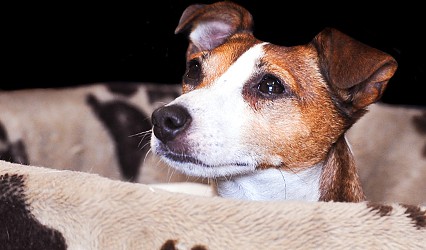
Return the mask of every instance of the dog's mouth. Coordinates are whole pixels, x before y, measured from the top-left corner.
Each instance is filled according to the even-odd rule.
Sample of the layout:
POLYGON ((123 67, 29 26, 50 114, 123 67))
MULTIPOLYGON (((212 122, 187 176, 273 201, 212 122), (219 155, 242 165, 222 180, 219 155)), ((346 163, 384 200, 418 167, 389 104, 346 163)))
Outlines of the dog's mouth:
POLYGON ((191 176, 206 177, 210 178, 212 177, 231 176, 243 174, 252 172, 255 169, 254 164, 252 164, 240 161, 221 161, 220 157, 218 157, 218 161, 214 162, 209 162, 201 160, 199 157, 193 155, 186 152, 176 152, 165 145, 161 144, 156 148, 156 152, 167 164, 181 172, 191 176))
POLYGON ((205 163, 202 161, 196 158, 189 155, 183 154, 177 154, 173 152, 169 151, 164 153, 161 155, 175 162, 182 163, 182 164, 189 163, 197 165, 202 167, 209 168, 221 167, 232 166, 246 167, 250 165, 249 164, 240 162, 231 163, 227 163, 215 164, 213 165, 205 163))

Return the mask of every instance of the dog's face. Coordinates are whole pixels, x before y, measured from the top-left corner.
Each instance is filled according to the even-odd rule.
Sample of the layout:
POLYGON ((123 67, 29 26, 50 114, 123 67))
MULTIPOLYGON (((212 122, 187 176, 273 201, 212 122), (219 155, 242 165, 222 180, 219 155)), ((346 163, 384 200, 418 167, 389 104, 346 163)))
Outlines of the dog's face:
POLYGON ((260 41, 251 34, 251 16, 247 11, 230 3, 219 3, 215 5, 189 7, 182 17, 177 31, 192 27, 190 35, 191 42, 187 54, 187 69, 183 78, 183 95, 153 113, 152 120, 154 125, 151 146, 154 152, 160 155, 168 164, 190 175, 209 177, 229 176, 249 173, 257 169, 278 168, 295 172, 321 162, 326 156, 331 146, 361 114, 364 107, 380 96, 387 81, 382 80, 390 74, 383 71, 378 75, 370 66, 363 70, 343 72, 330 66, 329 59, 347 60, 354 68, 366 63, 352 59, 354 51, 346 50, 352 53, 348 55, 333 55, 336 49, 327 47, 333 45, 333 39, 341 37, 352 42, 350 38, 334 30, 329 30, 319 35, 309 44, 292 47, 283 47, 260 41), (236 21, 225 14, 235 14, 234 11, 240 14, 236 21), (367 83, 372 80, 382 83, 370 87, 367 83), (366 91, 371 92, 370 96, 360 94, 366 91), (213 13, 223 13, 216 17, 213 13))
POLYGON ((231 39, 226 43, 207 53, 199 52, 190 56, 183 86, 185 93, 167 106, 177 105, 185 109, 191 121, 187 128, 171 140, 164 143, 154 137, 152 148, 157 152, 186 156, 173 160, 166 158, 172 165, 176 165, 190 174, 214 176, 251 171, 259 167, 279 167, 283 166, 291 168, 311 166, 321 160, 331 144, 341 132, 344 126, 343 120, 332 103, 326 83, 321 76, 313 49, 305 46, 290 48, 281 47, 257 41, 248 35, 231 39))

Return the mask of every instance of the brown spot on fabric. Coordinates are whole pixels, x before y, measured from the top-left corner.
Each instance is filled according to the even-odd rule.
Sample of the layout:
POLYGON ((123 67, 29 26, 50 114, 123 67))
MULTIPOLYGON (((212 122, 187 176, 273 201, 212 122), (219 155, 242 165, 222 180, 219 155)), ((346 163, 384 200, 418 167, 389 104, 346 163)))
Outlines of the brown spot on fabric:
POLYGON ((425 158, 426 156, 426 111, 424 111, 422 115, 417 116, 413 117, 413 122, 416 129, 419 133, 419 134, 423 135, 425 140, 425 144, 422 151, 422 154, 425 158))
POLYGON ((142 160, 148 152, 150 139, 150 134, 142 133, 151 130, 152 125, 148 116, 134 105, 121 101, 108 101, 101 103, 94 95, 87 95, 87 102, 97 116, 108 131, 115 143, 115 149, 122 175, 127 181, 135 181, 138 175, 142 160))
POLYGON ((406 213, 408 217, 412 219, 418 230, 419 229, 426 229, 426 210, 421 210, 421 208, 417 206, 403 204, 402 206, 406 208, 405 215, 406 213))
POLYGON ((58 231, 41 224, 30 211, 25 196, 25 179, 23 175, 12 175, 6 174, 0 176, 0 248, 5 250, 14 249, 24 249, 41 250, 50 249, 54 250, 67 249, 66 241, 62 234, 58 231))
POLYGON ((5 130, 4 126, 2 122, 0 122, 0 141, 7 141, 8 139, 8 137, 6 129, 5 130))
POLYGON ((4 160, 25 165, 29 164, 28 156, 27 156, 25 144, 20 140, 16 141, 18 142, 12 143, 10 144, 8 149, 3 155, 0 151, 0 159, 4 157, 4 160))
MULTIPOLYGON (((175 240, 169 239, 161 246, 160 250, 177 250, 179 249, 175 246, 178 244, 178 240, 175 240)), ((207 250, 207 248, 205 246, 201 245, 196 245, 192 247, 191 250, 207 250)))
POLYGON ((191 250, 206 250, 208 249, 204 246, 200 245, 197 245, 193 247, 192 246, 191 250))
POLYGON ((367 207, 371 209, 371 211, 377 211, 377 213, 381 216, 388 216, 392 212, 393 208, 392 206, 381 204, 376 203, 372 202, 369 202, 367 205, 367 207))
POLYGON ((421 115, 413 117, 413 122, 417 130, 420 134, 426 135, 426 111, 424 111, 421 115))
POLYGON ((160 250, 175 250, 177 249, 175 245, 178 242, 175 240, 170 239, 168 240, 161 246, 160 250))
POLYGON ((22 164, 27 165, 29 164, 28 153, 27 155, 25 144, 20 140, 13 142, 9 141, 8 135, 6 130, 1 122, 0 123, 0 160, 4 160, 10 162, 22 164))
POLYGON ((131 97, 132 96, 138 92, 138 89, 136 85, 131 83, 110 83, 106 85, 106 86, 109 91, 114 94, 122 95, 127 97, 131 97))

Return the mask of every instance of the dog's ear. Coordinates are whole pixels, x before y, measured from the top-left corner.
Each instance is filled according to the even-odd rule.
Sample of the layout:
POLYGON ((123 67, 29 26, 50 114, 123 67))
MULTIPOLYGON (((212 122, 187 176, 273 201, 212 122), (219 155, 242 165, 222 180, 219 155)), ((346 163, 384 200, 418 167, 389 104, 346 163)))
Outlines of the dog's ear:
POLYGON ((393 57, 381 51, 366 45, 332 28, 326 28, 313 39, 312 43, 316 48, 319 54, 320 66, 321 71, 332 87, 336 89, 341 98, 346 102, 350 102, 355 109, 361 109, 380 99, 386 87, 388 82, 393 75, 397 68, 397 63, 393 57))
POLYGON ((251 32, 253 23, 251 14, 244 8, 231 2, 225 1, 207 5, 200 4, 192 5, 186 8, 181 17, 178 25, 175 30, 175 34, 180 33, 185 31, 189 31, 189 38, 191 42, 188 53, 192 53, 205 50, 210 50, 224 43, 227 38, 238 32, 251 32))

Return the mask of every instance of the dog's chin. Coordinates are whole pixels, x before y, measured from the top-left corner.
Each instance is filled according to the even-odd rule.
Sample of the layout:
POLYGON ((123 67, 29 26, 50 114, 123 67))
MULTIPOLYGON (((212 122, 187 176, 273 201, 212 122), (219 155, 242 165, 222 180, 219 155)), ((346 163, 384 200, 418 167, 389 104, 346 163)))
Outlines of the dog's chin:
POLYGON ((255 166, 251 164, 247 163, 239 162, 233 162, 229 163, 223 162, 211 164, 206 163, 192 156, 188 155, 181 154, 177 154, 170 152, 163 152, 160 158, 170 166, 179 171, 187 175, 197 177, 211 178, 224 177, 230 176, 241 175, 253 172, 255 170, 255 166))

